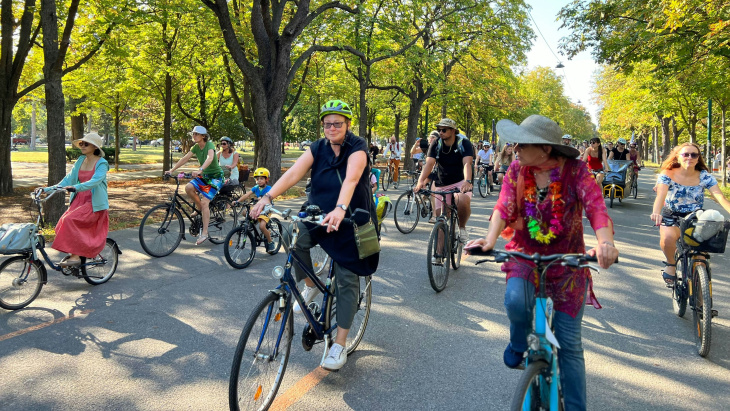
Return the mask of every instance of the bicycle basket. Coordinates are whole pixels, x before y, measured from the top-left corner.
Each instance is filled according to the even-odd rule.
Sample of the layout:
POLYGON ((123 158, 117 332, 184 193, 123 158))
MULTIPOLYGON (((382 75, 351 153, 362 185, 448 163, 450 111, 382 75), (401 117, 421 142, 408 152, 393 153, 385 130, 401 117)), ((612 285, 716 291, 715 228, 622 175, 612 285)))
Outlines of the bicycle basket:
POLYGON ((0 254, 15 254, 25 252, 32 250, 32 240, 35 229, 35 224, 29 223, 9 223, 0 226, 0 254))
POLYGON ((702 221, 698 222, 696 217, 682 220, 680 224, 681 238, 683 245, 696 251, 714 253, 724 253, 726 246, 727 239, 730 228, 730 222, 702 221), (702 227, 711 224, 719 225, 713 230, 717 232, 707 239, 700 239, 696 234, 697 231, 706 231, 707 227, 702 227))

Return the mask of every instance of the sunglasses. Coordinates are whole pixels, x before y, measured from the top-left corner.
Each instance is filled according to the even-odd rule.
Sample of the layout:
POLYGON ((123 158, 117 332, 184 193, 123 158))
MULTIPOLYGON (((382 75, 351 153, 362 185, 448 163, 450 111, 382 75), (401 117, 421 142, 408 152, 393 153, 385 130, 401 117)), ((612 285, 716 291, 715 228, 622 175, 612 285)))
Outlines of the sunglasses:
POLYGON ((625 146, 625 144, 621 143, 616 144, 619 146, 625 146))
POLYGON ((337 129, 340 129, 344 124, 344 122, 336 122, 332 123, 327 122, 323 123, 324 130, 325 129, 329 129, 333 127, 337 129))
POLYGON ((79 142, 78 145, 80 147, 86 147, 91 145, 92 144, 83 141, 81 142, 79 142))
POLYGON ((451 130, 451 128, 437 128, 437 131, 440 133, 445 133, 449 130, 451 130))
POLYGON ((679 155, 685 158, 687 158, 691 157, 692 159, 696 159, 699 157, 699 153, 695 152, 690 153, 684 152, 686 153, 679 153, 679 155))

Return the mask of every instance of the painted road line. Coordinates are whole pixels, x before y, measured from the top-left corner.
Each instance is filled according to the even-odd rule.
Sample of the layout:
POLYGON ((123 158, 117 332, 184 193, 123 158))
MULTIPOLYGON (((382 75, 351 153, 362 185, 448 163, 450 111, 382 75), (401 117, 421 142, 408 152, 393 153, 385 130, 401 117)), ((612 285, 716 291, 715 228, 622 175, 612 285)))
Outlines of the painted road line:
POLYGON ((330 372, 318 366, 317 368, 301 379, 283 394, 276 397, 275 401, 272 404, 270 409, 277 411, 286 409, 295 403, 300 399, 308 392, 322 381, 330 372))
POLYGON ((51 325, 60 323, 65 321, 71 319, 85 315, 90 313, 94 311, 93 309, 86 309, 72 315, 61 317, 48 322, 43 323, 23 329, 9 333, 4 335, 0 335, 0 341, 6 340, 34 331, 47 327, 51 325))

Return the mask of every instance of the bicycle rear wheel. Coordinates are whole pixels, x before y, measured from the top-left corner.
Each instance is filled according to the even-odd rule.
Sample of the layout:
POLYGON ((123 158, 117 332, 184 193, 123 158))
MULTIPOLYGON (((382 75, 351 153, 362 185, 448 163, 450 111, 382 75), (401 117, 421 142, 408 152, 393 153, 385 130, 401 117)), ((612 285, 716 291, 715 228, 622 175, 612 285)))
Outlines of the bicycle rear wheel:
POLYGON ((406 234, 411 233, 417 225, 420 217, 420 210, 421 206, 417 196, 413 192, 412 190, 408 190, 400 195, 395 205, 394 220, 395 226, 401 233, 406 234))
POLYGON ((236 227, 238 215, 230 200, 223 198, 213 201, 210 206, 210 219, 208 231, 210 241, 214 244, 223 244, 228 233, 236 227))
MULTIPOLYGON (((349 330, 346 347, 346 351, 348 355, 355 351, 357 347, 362 340, 366 328, 368 323, 371 306, 372 292, 371 276, 361 276, 359 279, 359 290, 357 304, 357 310, 354 317, 353 322, 349 330)), ((337 299, 335 295, 330 300, 327 312, 329 316, 329 321, 325 324, 336 324, 336 319, 337 299)), ((331 335, 333 342, 336 336, 336 329, 331 335)))
POLYGON ((693 315, 695 331, 695 340, 697 349, 700 356, 704 357, 708 355, 710 350, 711 336, 711 321, 712 317, 711 308, 712 306, 710 282, 709 275, 705 266, 701 263, 696 265, 695 271, 692 277, 691 290, 694 299, 693 310, 693 315))
POLYGON ((448 281, 449 269, 449 238, 446 223, 443 219, 438 219, 435 224, 430 235, 427 256, 427 267, 430 283, 432 287, 436 292, 440 292, 445 288, 448 281), (439 236, 441 236, 441 240, 439 242, 439 236))
POLYGON ((17 310, 23 308, 31 303, 39 294, 42 288, 44 275, 43 274, 44 267, 38 261, 34 261, 24 256, 15 256, 7 259, 0 264, 0 307, 9 310, 17 310))
POLYGON ((279 296, 270 292, 256 307, 244 327, 236 349, 232 366, 229 383, 229 406, 231 410, 267 410, 272 403, 280 386, 288 362, 293 334, 293 317, 289 303, 283 310, 278 307, 279 296), (281 342, 277 345, 277 338, 282 334, 281 342), (285 325, 283 319, 288 311, 285 325))
MULTIPOLYGON (((536 361, 529 364, 521 376, 511 403, 510 410, 514 411, 533 410, 546 410, 550 408, 550 384, 546 381, 549 376, 549 364, 544 361, 536 361)), ((561 410, 563 409, 561 397, 558 402, 561 410)))
POLYGON ((227 236, 224 242, 224 255, 228 263, 233 267, 239 269, 245 268, 252 262, 255 255, 256 242, 253 234, 248 228, 248 224, 245 223, 230 232, 227 236))
POLYGON ((672 303, 675 314, 679 317, 683 317, 686 311, 688 295, 687 290, 686 276, 684 274, 683 260, 677 252, 675 255, 676 267, 676 271, 677 278, 672 288, 672 303))
POLYGON ((110 239, 106 239, 105 246, 97 256, 92 259, 88 259, 85 257, 81 257, 81 263, 80 270, 83 277, 86 282, 92 285, 99 285, 108 281, 115 273, 118 263, 118 253, 114 242, 110 239), (94 265, 85 265, 87 262, 94 265))
POLYGON ((155 257, 163 257, 168 255, 174 251, 181 242, 184 232, 184 224, 182 216, 178 210, 168 203, 155 206, 146 213, 141 222, 139 230, 139 238, 141 246, 148 255, 155 257))

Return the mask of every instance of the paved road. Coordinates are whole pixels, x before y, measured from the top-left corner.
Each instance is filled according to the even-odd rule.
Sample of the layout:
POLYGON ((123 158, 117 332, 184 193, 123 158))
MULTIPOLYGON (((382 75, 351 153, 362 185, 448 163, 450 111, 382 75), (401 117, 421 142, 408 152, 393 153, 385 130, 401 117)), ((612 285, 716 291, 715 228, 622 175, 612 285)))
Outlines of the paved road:
MULTIPOLYGON (((234 270, 225 263, 220 246, 195 246, 188 240, 171 256, 154 260, 141 252, 134 229, 111 233, 124 250, 117 274, 109 283, 97 287, 51 272, 49 283, 29 309, 0 313, 0 409, 17 410, 61 409, 220 410, 227 408, 227 384, 232 355, 241 329, 252 308, 276 282, 270 276, 271 267, 283 261, 283 255, 272 257, 260 254, 246 270, 234 270)), ((384 238, 380 267, 374 281, 373 312, 362 344, 340 373, 316 373, 321 348, 305 353, 294 338, 293 350, 280 395, 292 399, 292 410, 328 409, 397 410, 506 409, 520 372, 505 369, 500 359, 509 333, 503 307, 504 277, 496 265, 478 266, 467 260, 451 277, 447 289, 436 295, 429 285, 425 271, 425 247, 431 225, 421 223, 413 234, 401 235, 389 220, 384 238)), ((586 308, 583 333, 588 372, 589 408, 595 410, 689 410, 730 409, 730 289, 727 257, 713 257, 715 306, 721 315, 713 321, 712 351, 707 358, 700 358, 694 350, 691 314, 680 320, 672 312, 668 290, 662 286, 659 271, 658 233, 648 218, 652 199, 650 171, 642 171, 639 199, 628 199, 609 210, 616 224, 616 242, 621 251, 621 264, 596 275, 596 293, 604 309, 586 308)), ((470 236, 483 235, 494 198, 475 198, 470 236)), ((588 227, 588 244, 595 242, 588 227)), ((297 318, 297 334, 304 323, 297 318)))

